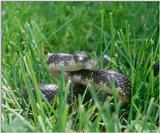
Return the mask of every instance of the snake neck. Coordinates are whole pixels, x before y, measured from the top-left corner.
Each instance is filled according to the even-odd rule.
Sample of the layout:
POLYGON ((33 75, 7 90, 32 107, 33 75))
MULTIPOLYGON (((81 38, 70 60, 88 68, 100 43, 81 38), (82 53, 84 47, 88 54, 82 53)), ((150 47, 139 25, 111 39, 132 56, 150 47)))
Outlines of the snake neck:
POLYGON ((115 87, 116 88, 123 94, 126 95, 130 94, 131 87, 131 83, 130 82, 126 77, 119 73, 113 71, 95 70, 88 70, 84 69, 86 70, 81 70, 73 72, 69 72, 68 75, 68 79, 76 83, 81 83, 79 84, 87 85, 89 83, 96 87, 101 88, 109 92, 109 94, 112 90, 111 88, 115 87), (126 88, 127 86, 127 90, 126 88))
POLYGON ((114 91, 118 92, 118 96, 124 104, 128 102, 129 95, 131 90, 131 86, 130 82, 126 77, 119 73, 113 71, 95 70, 88 70, 84 69, 86 70, 81 70, 73 72, 69 72, 67 78, 71 80, 72 82, 84 85, 91 84, 91 86, 95 88, 97 91, 101 91, 101 90, 107 93, 112 95, 114 91), (127 88, 129 90, 126 90, 126 86, 127 88))

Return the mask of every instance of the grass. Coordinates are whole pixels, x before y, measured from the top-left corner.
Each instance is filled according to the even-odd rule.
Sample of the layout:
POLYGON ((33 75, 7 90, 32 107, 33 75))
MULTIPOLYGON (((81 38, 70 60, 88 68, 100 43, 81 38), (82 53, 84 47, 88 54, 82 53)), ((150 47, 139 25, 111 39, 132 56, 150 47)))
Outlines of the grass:
POLYGON ((159 125, 158 121, 159 115, 159 75, 154 77, 153 64, 160 59, 159 54, 158 17, 158 2, 140 2, 136 3, 128 2, 41 2, 2 2, 2 92, 2 131, 9 132, 20 132, 25 131, 31 132, 42 131, 46 132, 61 131, 83 131, 98 132, 102 131, 109 132, 119 132, 126 130, 129 132, 143 132, 158 131, 159 125), (84 95, 78 96, 78 105, 72 106, 72 111, 66 99, 69 92, 70 82, 64 83, 63 66, 60 81, 49 75, 47 67, 47 53, 52 52, 63 52, 72 53, 78 50, 88 51, 94 57, 100 57, 100 68, 101 66, 103 53, 111 56, 112 62, 105 68, 114 70, 127 75, 132 82, 132 93, 130 103, 125 107, 121 106, 121 103, 113 96, 115 103, 114 110, 109 103, 109 99, 100 104, 100 102, 91 86, 86 86, 91 92, 95 104, 91 104, 86 108, 83 101, 84 95), (49 103, 40 93, 39 88, 39 83, 56 83, 60 85, 60 89, 57 96, 53 102, 49 103), (36 90, 36 97, 33 96, 32 87, 36 90), (140 63, 145 59, 144 64, 140 63), (133 57, 136 57, 136 62, 133 57))

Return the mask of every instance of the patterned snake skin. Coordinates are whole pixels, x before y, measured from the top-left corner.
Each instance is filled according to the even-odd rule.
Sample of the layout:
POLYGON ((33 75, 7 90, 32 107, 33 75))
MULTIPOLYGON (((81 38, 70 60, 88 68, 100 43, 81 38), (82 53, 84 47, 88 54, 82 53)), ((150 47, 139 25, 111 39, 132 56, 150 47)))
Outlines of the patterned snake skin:
MULTIPOLYGON (((64 75, 65 77, 65 81, 70 80, 74 83, 79 84, 86 86, 87 86, 88 83, 92 85, 92 87, 96 89, 97 90, 102 90, 106 93, 112 95, 113 91, 113 87, 118 93, 120 98, 124 103, 128 103, 130 95, 131 95, 131 88, 132 90, 131 82, 126 76, 117 72, 109 70, 94 70, 93 66, 97 63, 96 61, 92 60, 88 54, 84 52, 77 52, 74 54, 61 53, 53 54, 49 55, 48 61, 49 63, 49 73, 59 78, 60 73, 61 69, 61 65, 63 64, 65 73, 64 75)), ((44 84, 40 86, 40 87, 42 91, 45 95, 47 99, 52 100, 55 95, 59 87, 55 84, 44 84)), ((159 63, 158 63, 154 65, 154 69, 155 71, 159 70, 159 63)), ((77 93, 81 91, 75 91, 77 93)))

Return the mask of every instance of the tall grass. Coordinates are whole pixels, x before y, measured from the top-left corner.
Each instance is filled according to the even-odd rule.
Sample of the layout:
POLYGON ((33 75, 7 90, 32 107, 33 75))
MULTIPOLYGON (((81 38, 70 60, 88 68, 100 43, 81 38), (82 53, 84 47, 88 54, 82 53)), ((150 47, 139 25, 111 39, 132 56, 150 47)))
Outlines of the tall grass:
POLYGON ((58 131, 84 131, 97 132, 101 131, 112 132, 119 132, 124 131, 137 132, 158 131, 159 103, 159 76, 154 76, 153 66, 155 62, 159 60, 159 48, 158 23, 158 3, 154 2, 148 3, 141 2, 137 3, 117 2, 113 3, 107 2, 81 2, 77 3, 53 2, 28 2, 2 2, 2 57, 2 130, 8 132, 12 131, 17 132, 28 131, 32 132, 39 131, 49 132, 58 131), (86 51, 100 59, 100 63, 99 68, 102 68, 102 57, 104 53, 111 57, 111 62, 104 68, 117 71, 127 76, 132 81, 132 92, 130 101, 128 105, 122 106, 121 102, 116 98, 116 94, 110 97, 102 103, 93 88, 89 84, 86 88, 86 92, 90 91, 93 99, 86 105, 84 101, 85 94, 77 96, 77 101, 71 105, 67 102, 67 97, 70 93, 69 89, 71 85, 71 82, 64 83, 64 70, 62 65, 61 77, 59 80, 48 74, 47 53, 54 52, 63 52, 72 53, 77 50, 81 50, 86 51), (48 102, 40 91, 39 86, 40 83, 54 83, 59 84, 58 94, 52 102, 48 102), (110 101, 114 101, 115 105, 111 106, 110 101), (32 92, 34 87, 35 93, 32 92))

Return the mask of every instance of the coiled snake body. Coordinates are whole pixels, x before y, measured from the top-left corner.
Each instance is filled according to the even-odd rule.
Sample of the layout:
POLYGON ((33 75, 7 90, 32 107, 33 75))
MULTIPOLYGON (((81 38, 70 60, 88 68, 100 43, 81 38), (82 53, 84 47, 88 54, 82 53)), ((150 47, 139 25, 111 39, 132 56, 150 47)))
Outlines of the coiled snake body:
MULTIPOLYGON (((59 77, 61 69, 61 65, 65 66, 64 67, 65 75, 64 73, 65 79, 66 80, 70 80, 74 83, 76 83, 81 84, 86 86, 88 83, 92 85, 95 89, 99 90, 103 90, 105 93, 110 94, 112 95, 113 91, 113 87, 117 91, 120 98, 124 103, 128 102, 128 98, 130 97, 131 91, 131 83, 129 79, 125 76, 117 72, 109 70, 94 70, 93 66, 95 65, 95 61, 91 59, 89 55, 87 53, 83 52, 77 52, 74 54, 68 54, 64 53, 50 54, 48 59, 49 65, 48 69, 50 73, 57 77, 59 77)), ((46 96, 47 97, 52 97, 54 96, 57 89, 58 89, 58 85, 54 84, 44 84, 40 86, 40 87, 42 91, 46 96)))

